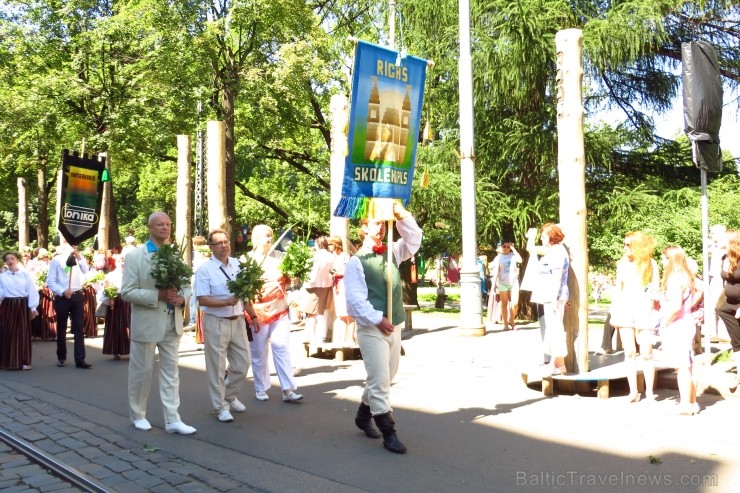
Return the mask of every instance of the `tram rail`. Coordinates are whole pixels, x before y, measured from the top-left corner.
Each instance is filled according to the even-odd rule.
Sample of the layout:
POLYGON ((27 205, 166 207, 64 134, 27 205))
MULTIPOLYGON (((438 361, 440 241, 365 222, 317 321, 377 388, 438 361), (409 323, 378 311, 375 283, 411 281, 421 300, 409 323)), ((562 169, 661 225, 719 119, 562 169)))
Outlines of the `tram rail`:
POLYGON ((80 471, 57 460, 52 456, 22 439, 1 429, 0 432, 0 441, 45 469, 55 476, 63 479, 72 485, 86 492, 95 493, 112 493, 112 490, 107 489, 105 486, 80 471))

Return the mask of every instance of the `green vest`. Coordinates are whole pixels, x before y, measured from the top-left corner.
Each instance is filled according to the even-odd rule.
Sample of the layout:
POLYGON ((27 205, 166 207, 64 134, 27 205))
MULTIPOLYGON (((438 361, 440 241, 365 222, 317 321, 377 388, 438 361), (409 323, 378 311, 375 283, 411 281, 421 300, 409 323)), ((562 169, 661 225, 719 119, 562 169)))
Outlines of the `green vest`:
POLYGON ((392 298, 393 302, 392 307, 393 313, 392 317, 388 317, 387 310, 386 264, 387 254, 379 255, 365 249, 361 249, 355 256, 359 259, 363 267, 368 293, 368 300, 375 309, 379 311, 395 325, 397 325, 405 321, 405 312, 403 306, 402 290, 399 271, 397 266, 394 261, 391 270, 393 278, 392 287, 392 298))

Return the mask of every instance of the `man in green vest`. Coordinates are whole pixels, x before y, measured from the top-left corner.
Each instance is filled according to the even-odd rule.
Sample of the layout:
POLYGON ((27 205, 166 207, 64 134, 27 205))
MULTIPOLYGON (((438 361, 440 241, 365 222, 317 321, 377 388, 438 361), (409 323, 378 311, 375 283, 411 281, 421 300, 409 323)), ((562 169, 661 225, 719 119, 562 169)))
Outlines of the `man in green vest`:
POLYGON ((403 261, 412 257, 419 249, 423 233, 411 214, 397 201, 393 209, 397 229, 401 238, 392 244, 393 260, 388 270, 386 247, 382 242, 386 233, 385 221, 364 219, 361 223, 362 246, 347 264, 344 277, 348 312, 357 321, 357 336, 367 374, 367 381, 354 423, 370 438, 380 438, 382 432, 384 447, 394 453, 405 453, 407 449, 397 437, 390 402, 390 387, 399 365, 401 346, 401 329, 405 319, 402 296, 402 290, 398 266, 403 261), (387 312, 388 291, 386 279, 389 271, 392 279, 392 314, 387 312), (381 433, 372 426, 373 418, 381 433))

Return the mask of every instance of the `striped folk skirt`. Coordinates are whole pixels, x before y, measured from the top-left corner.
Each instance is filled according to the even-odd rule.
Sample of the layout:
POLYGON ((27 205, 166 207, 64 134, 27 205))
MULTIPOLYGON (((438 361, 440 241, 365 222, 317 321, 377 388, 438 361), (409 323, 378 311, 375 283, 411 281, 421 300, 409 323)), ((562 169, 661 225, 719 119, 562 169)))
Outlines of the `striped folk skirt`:
POLYGON ((195 340, 196 344, 204 344, 203 319, 203 313, 200 308, 200 305, 197 305, 196 318, 195 340))
POLYGON ((95 288, 91 285, 87 285, 82 288, 84 299, 83 331, 86 338, 93 338, 98 336, 98 328, 95 313, 97 305, 95 288))
POLYGON ((106 315, 102 354, 109 355, 128 355, 130 352, 130 331, 131 309, 130 303, 123 301, 120 296, 115 296, 113 307, 109 306, 106 315))
POLYGON ((24 365, 31 365, 32 341, 30 313, 27 298, 5 298, 0 306, 0 368, 15 370, 20 369, 24 365))
POLYGON ((39 315, 32 321, 32 334, 34 338, 39 338, 46 341, 52 340, 56 340, 57 328, 57 319, 54 307, 54 295, 49 288, 45 288, 39 290, 39 300, 38 311, 39 315))

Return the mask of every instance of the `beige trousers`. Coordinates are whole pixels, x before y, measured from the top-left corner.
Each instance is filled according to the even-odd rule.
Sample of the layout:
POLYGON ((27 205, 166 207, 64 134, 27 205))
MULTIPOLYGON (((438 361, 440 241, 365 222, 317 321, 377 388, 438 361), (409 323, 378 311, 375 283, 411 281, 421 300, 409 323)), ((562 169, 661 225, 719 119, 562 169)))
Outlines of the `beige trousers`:
POLYGON ((357 336, 367 374, 367 381, 362 397, 362 402, 368 404, 373 415, 383 414, 392 411, 390 400, 390 391, 391 383, 396 374, 399 364, 401 349, 401 325, 396 326, 394 332, 389 335, 385 335, 375 326, 365 326, 358 324, 357 329, 357 336))
POLYGON ((246 381, 246 377, 250 364, 250 360, 245 319, 241 317, 234 320, 224 319, 205 313, 203 317, 204 339, 204 348, 209 397, 213 408, 217 413, 229 409, 229 402, 237 398, 246 381))
POLYGON ((147 403, 150 391, 155 357, 155 348, 159 353, 159 384, 165 424, 180 421, 178 409, 180 404, 179 391, 179 376, 178 365, 180 336, 175 329, 174 315, 168 319, 169 327, 163 340, 158 342, 141 342, 132 340, 130 350, 128 380, 128 391, 131 420, 145 419, 147 403))

